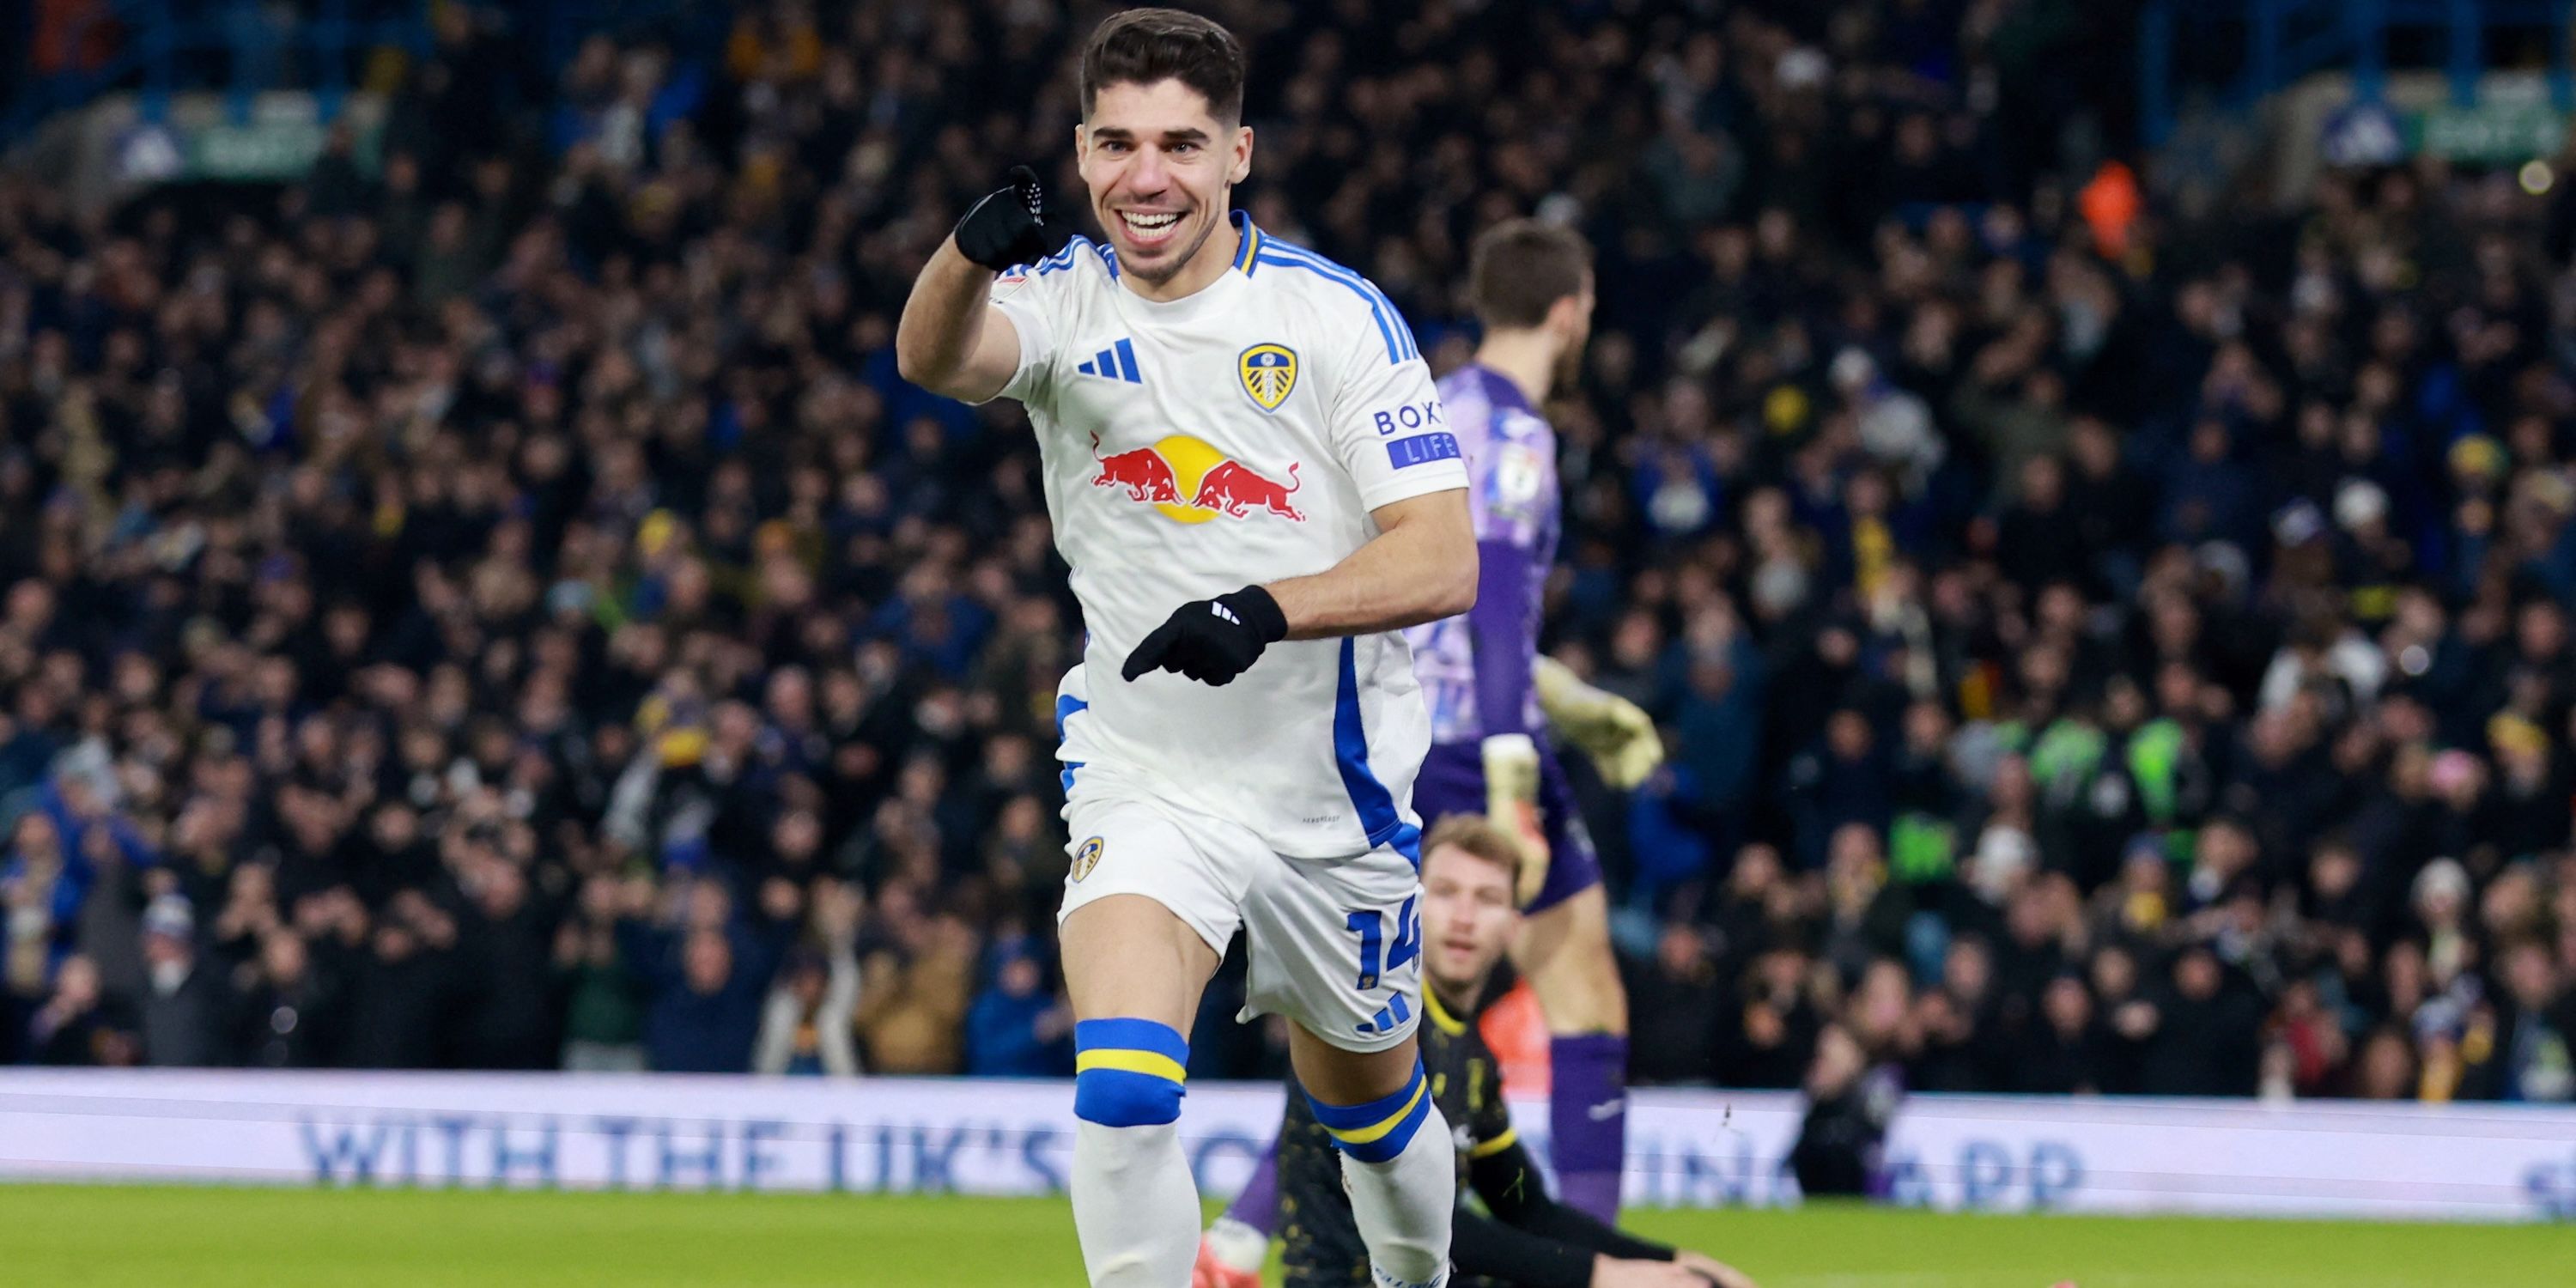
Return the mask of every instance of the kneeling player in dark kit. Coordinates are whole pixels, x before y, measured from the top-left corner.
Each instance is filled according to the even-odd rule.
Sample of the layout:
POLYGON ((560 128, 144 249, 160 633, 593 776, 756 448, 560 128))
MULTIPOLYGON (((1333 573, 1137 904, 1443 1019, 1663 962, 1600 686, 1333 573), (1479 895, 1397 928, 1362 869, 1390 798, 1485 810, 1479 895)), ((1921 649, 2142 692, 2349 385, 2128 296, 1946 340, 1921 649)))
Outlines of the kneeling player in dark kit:
MULTIPOLYGON (((1453 1128, 1458 1148, 1461 1199, 1471 1190, 1486 1210, 1480 1214, 1463 1204, 1454 1219, 1451 1255, 1461 1288, 1754 1288, 1749 1277, 1701 1253, 1678 1250, 1628 1235, 1555 1200, 1514 1130, 1502 1095, 1499 1060, 1476 1032, 1473 1008, 1518 929, 1515 881, 1519 849, 1483 819, 1451 815, 1433 828, 1423 843, 1421 932, 1426 1020, 1421 1032, 1428 1092, 1453 1128)), ((1370 1284, 1369 1260, 1341 1182, 1334 1139, 1358 1145, 1340 1125, 1319 1121, 1302 1093, 1292 1085, 1278 1151, 1287 1283, 1292 1288, 1370 1284)))

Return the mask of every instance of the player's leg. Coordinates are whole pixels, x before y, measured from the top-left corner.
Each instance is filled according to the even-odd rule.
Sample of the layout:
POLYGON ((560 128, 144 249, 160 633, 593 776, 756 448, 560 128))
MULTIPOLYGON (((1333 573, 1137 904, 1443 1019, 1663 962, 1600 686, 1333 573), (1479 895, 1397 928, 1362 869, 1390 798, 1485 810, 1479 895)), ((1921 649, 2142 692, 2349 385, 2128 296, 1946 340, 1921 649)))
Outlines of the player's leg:
POLYGON ((1187 1026, 1218 957, 1187 924, 1159 903, 1139 895, 1116 895, 1089 903, 1067 916, 1061 932, 1067 984, 1077 1019, 1076 1140, 1070 1190, 1087 1271, 1094 1288, 1170 1288, 1186 1282, 1198 1239, 1198 1192, 1177 1129, 1187 1051, 1187 1026))
POLYGON ((1251 952, 1250 1009, 1280 1011, 1292 1018, 1290 1059, 1312 1109, 1340 1153, 1354 1217, 1380 1288, 1425 1288, 1446 1283, 1455 1185, 1455 1148, 1429 1087, 1413 1037, 1422 1009, 1417 875, 1411 860, 1389 848, 1337 864, 1280 859, 1263 874, 1243 903, 1251 952))
POLYGON ((1514 951, 1516 965, 1531 985, 1551 1032, 1551 1153, 1562 1201, 1606 1222, 1614 1220, 1619 1201, 1626 1107, 1627 1023, 1626 1000, 1608 938, 1607 902, 1597 883, 1529 917, 1514 951))
POLYGON ((1545 883, 1532 901, 1514 953, 1515 966, 1531 984, 1551 1033, 1551 1158, 1558 1177, 1559 1199, 1607 1223, 1616 1221, 1625 1139, 1628 1006, 1610 942, 1607 905, 1598 858, 1560 766, 1549 756, 1542 764, 1541 795, 1552 859, 1545 883))
POLYGON ((1166 817, 1141 804, 1096 805, 1079 799, 1067 809, 1078 838, 1061 919, 1061 946, 1068 991, 1075 1014, 1077 1134, 1070 1185, 1075 1221, 1090 1282, 1096 1288, 1175 1288, 1188 1282, 1199 1233, 1199 1197, 1177 1130, 1191 1017, 1220 956, 1211 944, 1232 937, 1233 907, 1186 836, 1166 817))
POLYGON ((1450 1131, 1431 1095, 1414 1038, 1409 1032, 1398 1046, 1364 1052, 1347 1050, 1326 1041, 1301 1022, 1290 1025, 1291 1060, 1317 1118, 1324 1123, 1342 1154, 1354 1218, 1368 1251, 1379 1288, 1425 1288, 1445 1283, 1455 1191, 1456 1154, 1450 1131))

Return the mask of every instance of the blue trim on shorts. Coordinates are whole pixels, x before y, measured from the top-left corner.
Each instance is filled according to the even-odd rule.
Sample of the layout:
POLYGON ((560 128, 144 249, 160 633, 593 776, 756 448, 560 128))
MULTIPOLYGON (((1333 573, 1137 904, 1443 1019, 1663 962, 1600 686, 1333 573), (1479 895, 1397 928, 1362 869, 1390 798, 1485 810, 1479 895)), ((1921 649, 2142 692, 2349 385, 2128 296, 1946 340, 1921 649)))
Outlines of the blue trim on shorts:
MULTIPOLYGON (((1087 702, 1069 695, 1058 695, 1055 707, 1055 726, 1060 748, 1066 735, 1066 723, 1070 716, 1088 708, 1087 702)), ((1063 761, 1060 776, 1061 790, 1069 794, 1074 784, 1075 772, 1084 767, 1086 762, 1063 761)))

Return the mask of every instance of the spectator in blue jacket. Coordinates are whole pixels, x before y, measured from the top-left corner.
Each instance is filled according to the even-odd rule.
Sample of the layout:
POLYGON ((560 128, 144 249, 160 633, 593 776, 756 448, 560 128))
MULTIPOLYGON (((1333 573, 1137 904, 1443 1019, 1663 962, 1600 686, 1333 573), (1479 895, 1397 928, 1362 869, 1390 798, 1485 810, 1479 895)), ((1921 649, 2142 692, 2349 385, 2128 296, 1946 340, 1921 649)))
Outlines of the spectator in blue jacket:
POLYGON ((730 897, 716 878, 701 878, 681 888, 680 913, 668 927, 650 924, 631 916, 619 924, 620 947, 645 980, 651 994, 645 1026, 645 1043, 651 1068, 668 1072, 737 1073, 749 1071, 769 983, 788 944, 803 897, 795 886, 775 881, 762 888, 759 907, 751 917, 734 917, 730 897))
POLYGON ((967 1016, 967 1073, 975 1075, 1039 1077, 1067 1075, 1072 1071, 1071 1012, 1062 999, 1045 987, 1044 970, 1025 937, 1003 941, 994 947, 988 984, 975 1000, 967 1016))

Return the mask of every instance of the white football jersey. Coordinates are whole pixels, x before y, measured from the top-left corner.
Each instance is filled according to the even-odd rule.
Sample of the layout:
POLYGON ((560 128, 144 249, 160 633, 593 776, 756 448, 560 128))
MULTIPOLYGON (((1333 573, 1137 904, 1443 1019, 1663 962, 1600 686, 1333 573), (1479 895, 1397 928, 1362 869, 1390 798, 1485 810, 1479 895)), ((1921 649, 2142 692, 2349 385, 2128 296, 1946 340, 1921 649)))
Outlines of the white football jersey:
POLYGON ((1149 301, 1120 284, 1113 251, 1080 237, 1051 259, 1002 274, 991 295, 1020 335, 1020 366, 1001 394, 1023 401, 1037 432, 1054 535, 1087 621, 1084 660, 1063 679, 1057 709, 1065 776, 1102 772, 1255 830, 1279 852, 1313 859, 1357 855, 1384 844, 1410 849, 1419 832, 1409 792, 1428 740, 1428 719, 1401 634, 1277 643, 1230 685, 1214 687, 1163 671, 1126 683, 1120 671, 1129 654, 1182 603, 1331 568, 1376 535, 1375 507, 1466 485, 1466 474, 1427 366, 1397 309, 1366 279, 1309 251, 1271 240, 1237 211, 1242 246, 1231 269, 1211 285, 1180 301, 1149 301))

